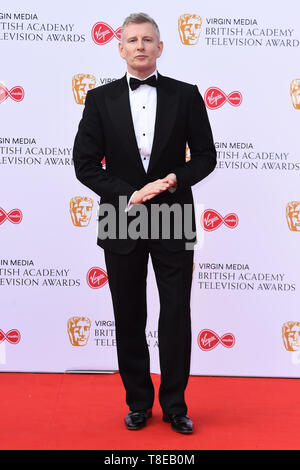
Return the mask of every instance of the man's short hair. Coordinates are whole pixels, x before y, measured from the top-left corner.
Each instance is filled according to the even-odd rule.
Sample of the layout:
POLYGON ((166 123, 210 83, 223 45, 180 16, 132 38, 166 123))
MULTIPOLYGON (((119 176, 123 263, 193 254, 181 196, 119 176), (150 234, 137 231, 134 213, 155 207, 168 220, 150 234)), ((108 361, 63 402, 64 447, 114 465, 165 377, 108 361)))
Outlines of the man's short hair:
POLYGON ((154 19, 149 16, 148 14, 144 13, 133 13, 126 17, 121 28, 121 40, 123 40, 123 35, 125 27, 131 23, 137 24, 146 23, 151 23, 154 28, 156 31, 158 36, 158 40, 160 40, 160 32, 157 24, 154 19))

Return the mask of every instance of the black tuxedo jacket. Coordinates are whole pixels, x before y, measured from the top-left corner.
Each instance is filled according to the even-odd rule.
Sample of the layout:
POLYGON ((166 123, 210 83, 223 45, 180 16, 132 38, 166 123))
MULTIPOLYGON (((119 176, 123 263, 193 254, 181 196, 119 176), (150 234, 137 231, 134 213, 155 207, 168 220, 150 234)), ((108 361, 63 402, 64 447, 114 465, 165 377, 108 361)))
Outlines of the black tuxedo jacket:
MULTIPOLYGON (((91 90, 87 94, 83 114, 74 143, 73 158, 76 175, 79 180, 102 198, 100 204, 107 203, 113 204, 118 214, 119 196, 126 196, 127 202, 134 191, 141 189, 146 184, 174 172, 177 177, 177 188, 175 192, 166 191, 144 203, 149 209, 152 204, 166 204, 171 206, 175 203, 180 204, 184 212, 186 203, 192 207, 190 221, 191 227, 195 232, 195 215, 191 187, 212 172, 216 164, 216 154, 211 130, 204 102, 196 86, 175 80, 158 74, 157 89, 157 107, 153 145, 147 174, 144 169, 137 145, 130 107, 128 85, 126 75, 120 79, 91 90), (186 147, 187 143, 190 149, 191 159, 186 163, 186 147), (105 155, 106 169, 102 168, 101 161, 105 155)), ((98 239, 98 244, 105 249, 118 253, 129 253, 135 245, 136 240, 122 238, 118 237, 98 239)), ((184 248, 187 239, 184 233, 181 238, 173 238, 171 229, 171 239, 161 239, 167 250, 176 251, 184 248)), ((131 215, 132 208, 128 213, 128 224, 137 214, 131 215)))

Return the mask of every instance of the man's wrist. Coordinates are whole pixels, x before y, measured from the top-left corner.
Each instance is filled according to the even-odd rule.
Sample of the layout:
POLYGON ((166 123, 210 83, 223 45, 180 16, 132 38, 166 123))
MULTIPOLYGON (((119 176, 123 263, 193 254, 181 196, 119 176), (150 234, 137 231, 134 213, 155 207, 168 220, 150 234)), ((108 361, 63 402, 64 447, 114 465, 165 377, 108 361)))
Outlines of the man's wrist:
POLYGON ((133 204, 132 200, 134 196, 138 191, 134 191, 129 200, 126 209, 125 207, 125 212, 128 212, 133 205, 134 203, 133 204))

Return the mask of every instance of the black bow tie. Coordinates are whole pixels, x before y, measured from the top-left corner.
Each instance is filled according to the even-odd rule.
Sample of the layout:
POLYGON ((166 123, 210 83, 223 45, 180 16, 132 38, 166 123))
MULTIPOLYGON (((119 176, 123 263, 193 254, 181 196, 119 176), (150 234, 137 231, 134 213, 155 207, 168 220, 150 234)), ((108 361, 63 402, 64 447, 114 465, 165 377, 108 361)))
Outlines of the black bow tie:
POLYGON ((139 86, 145 84, 155 87, 157 86, 157 80, 155 75, 152 75, 152 76, 148 78, 145 80, 141 80, 131 77, 130 80, 130 88, 133 90, 137 89, 139 86))

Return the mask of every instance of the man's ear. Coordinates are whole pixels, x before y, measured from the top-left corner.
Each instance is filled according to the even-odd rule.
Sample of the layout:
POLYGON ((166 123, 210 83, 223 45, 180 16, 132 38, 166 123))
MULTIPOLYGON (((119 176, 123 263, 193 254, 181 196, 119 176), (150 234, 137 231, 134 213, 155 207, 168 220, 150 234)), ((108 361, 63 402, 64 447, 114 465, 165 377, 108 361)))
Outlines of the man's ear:
POLYGON ((163 50, 163 47, 164 45, 162 41, 160 41, 158 45, 158 52, 157 57, 158 59, 161 55, 163 50))

